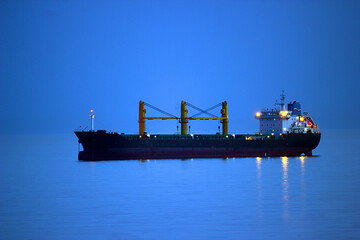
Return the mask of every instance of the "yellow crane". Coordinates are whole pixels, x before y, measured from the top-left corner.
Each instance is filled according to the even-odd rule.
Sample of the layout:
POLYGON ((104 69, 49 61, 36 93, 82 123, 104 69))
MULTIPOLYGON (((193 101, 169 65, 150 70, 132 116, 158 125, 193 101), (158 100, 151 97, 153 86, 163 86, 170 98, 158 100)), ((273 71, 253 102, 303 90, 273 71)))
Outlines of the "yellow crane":
POLYGON ((181 116, 180 118, 164 111, 140 100, 139 105, 139 134, 142 135, 145 133, 145 120, 154 120, 158 119, 162 120, 175 119, 179 119, 181 126, 181 134, 186 136, 187 132, 187 126, 188 120, 220 120, 223 126, 222 133, 224 135, 228 134, 228 111, 227 102, 225 101, 212 107, 205 110, 199 108, 191 104, 184 101, 181 102, 181 116), (158 111, 164 114, 170 117, 146 117, 145 114, 146 112, 145 105, 158 111), (221 113, 221 117, 218 117, 208 112, 221 105, 222 106, 221 113), (188 111, 187 109, 187 105, 199 111, 200 112, 190 117, 187 116, 188 111), (204 113, 209 115, 212 117, 196 117, 204 113))

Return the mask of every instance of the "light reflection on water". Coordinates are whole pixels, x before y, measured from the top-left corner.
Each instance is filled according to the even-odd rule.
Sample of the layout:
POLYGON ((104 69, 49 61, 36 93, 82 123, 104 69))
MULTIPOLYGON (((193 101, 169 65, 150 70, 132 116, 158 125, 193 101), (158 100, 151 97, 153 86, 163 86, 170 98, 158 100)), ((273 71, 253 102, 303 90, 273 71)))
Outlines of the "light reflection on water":
POLYGON ((262 219, 263 215, 263 206, 262 202, 263 202, 262 190, 262 186, 261 169, 261 162, 262 158, 261 157, 257 157, 256 159, 257 175, 257 182, 258 200, 258 205, 257 210, 259 215, 258 216, 259 219, 262 219))
POLYGON ((282 166, 283 172, 283 184, 282 182, 283 188, 283 202, 284 200, 283 207, 283 216, 284 218, 288 218, 289 214, 289 203, 288 205, 289 199, 289 195, 288 190, 289 186, 288 179, 288 157, 281 157, 282 166))
POLYGON ((305 175, 305 156, 301 156, 299 157, 301 164, 301 172, 302 180, 305 175))
MULTIPOLYGON (((305 190, 305 159, 308 157, 303 156, 290 158, 283 156, 285 157, 280 157, 281 161, 282 175, 282 201, 283 211, 282 215, 286 220, 289 216, 289 203, 290 199, 289 194, 289 177, 288 173, 289 161, 294 161, 298 159, 300 160, 301 182, 301 186, 300 191, 302 202, 302 206, 304 205, 305 197, 304 188, 305 190)), ((262 201, 263 203, 262 182, 262 158, 257 156, 256 160, 257 178, 258 200, 258 211, 261 216, 263 207, 262 201)), ((271 159, 270 157, 266 159, 271 159)))
POLYGON ((258 177, 261 177, 261 162, 262 158, 261 157, 257 157, 256 160, 257 169, 257 173, 258 177))
POLYGON ((306 198, 306 191, 305 174, 305 159, 308 158, 304 156, 300 156, 299 159, 300 159, 301 171, 301 184, 300 188, 301 194, 301 208, 303 212, 305 208, 306 198))

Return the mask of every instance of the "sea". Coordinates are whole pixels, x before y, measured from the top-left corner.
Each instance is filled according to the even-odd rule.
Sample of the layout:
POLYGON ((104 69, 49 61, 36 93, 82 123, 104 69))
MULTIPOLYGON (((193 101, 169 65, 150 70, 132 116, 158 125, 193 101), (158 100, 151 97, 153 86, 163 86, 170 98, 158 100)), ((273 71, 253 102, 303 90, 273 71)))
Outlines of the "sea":
POLYGON ((323 130, 319 146, 313 151, 314 157, 284 157, 256 158, 144 160, 87 162, 77 161, 78 145, 76 136, 72 133, 60 135, 1 135, 0 150, 0 239, 63 239, 231 239, 360 239, 360 130, 323 130))

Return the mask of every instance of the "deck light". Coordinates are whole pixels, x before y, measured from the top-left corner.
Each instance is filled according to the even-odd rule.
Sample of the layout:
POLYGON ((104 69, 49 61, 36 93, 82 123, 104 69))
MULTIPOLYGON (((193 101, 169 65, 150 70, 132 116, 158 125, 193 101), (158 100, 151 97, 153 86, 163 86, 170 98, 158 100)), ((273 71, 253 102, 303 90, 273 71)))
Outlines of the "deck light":
POLYGON ((258 111, 256 114, 256 117, 260 117, 261 115, 260 111, 259 113, 258 111))
POLYGON ((286 117, 287 115, 287 111, 281 111, 280 114, 281 117, 286 117))
POLYGON ((94 113, 92 109, 90 111, 91 125, 91 131, 94 131, 94 113))

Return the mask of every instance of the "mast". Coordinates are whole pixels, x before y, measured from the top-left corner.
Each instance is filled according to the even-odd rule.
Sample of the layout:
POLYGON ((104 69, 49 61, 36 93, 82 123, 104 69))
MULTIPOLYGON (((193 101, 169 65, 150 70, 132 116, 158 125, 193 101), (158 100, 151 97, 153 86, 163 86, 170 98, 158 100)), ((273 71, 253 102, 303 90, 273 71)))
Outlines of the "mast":
POLYGON ((279 105, 280 107, 280 111, 282 111, 286 110, 285 107, 285 94, 283 89, 282 92, 280 95, 280 100, 279 104, 276 100, 275 105, 279 105))
POLYGON ((188 111, 186 107, 186 102, 182 101, 181 104, 181 122, 180 120, 181 126, 181 133, 182 135, 186 135, 187 133, 187 126, 188 120, 187 115, 188 111))
POLYGON ((90 110, 91 125, 91 130, 89 131, 94 131, 94 111, 92 110, 90 110))

